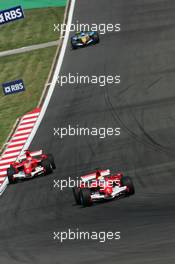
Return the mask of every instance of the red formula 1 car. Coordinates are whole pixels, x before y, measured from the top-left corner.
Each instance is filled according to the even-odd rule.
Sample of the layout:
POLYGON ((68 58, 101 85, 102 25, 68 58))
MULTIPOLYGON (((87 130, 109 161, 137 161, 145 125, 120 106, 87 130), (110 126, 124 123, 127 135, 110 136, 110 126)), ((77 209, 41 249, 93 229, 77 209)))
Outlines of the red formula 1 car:
POLYGON ((83 205, 84 207, 89 206, 90 206, 95 202, 101 200, 108 200, 121 197, 122 195, 126 196, 133 195, 135 192, 134 186, 131 178, 127 176, 122 176, 124 175, 120 172, 117 173, 113 175, 112 176, 109 169, 105 170, 97 170, 94 172, 90 174, 81 177, 80 184, 79 186, 73 188, 73 193, 75 200, 78 205, 83 205))
POLYGON ((52 173, 54 169, 56 169, 55 163, 52 154, 43 154, 42 150, 38 151, 32 152, 26 150, 25 155, 19 157, 17 161, 13 162, 7 170, 7 174, 8 178, 10 184, 15 183, 19 180, 28 179, 41 175, 46 175, 52 173))

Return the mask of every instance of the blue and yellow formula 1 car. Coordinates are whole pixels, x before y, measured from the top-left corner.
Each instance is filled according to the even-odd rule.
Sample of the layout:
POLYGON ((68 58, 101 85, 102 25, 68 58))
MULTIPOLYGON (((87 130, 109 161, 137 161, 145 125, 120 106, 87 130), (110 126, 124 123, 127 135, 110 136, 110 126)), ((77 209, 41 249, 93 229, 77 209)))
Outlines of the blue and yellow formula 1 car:
POLYGON ((82 32, 78 32, 73 36, 71 38, 71 45, 73 49, 78 49, 76 48, 87 46, 91 44, 95 44, 99 43, 99 37, 98 32, 92 31, 80 31, 82 32))

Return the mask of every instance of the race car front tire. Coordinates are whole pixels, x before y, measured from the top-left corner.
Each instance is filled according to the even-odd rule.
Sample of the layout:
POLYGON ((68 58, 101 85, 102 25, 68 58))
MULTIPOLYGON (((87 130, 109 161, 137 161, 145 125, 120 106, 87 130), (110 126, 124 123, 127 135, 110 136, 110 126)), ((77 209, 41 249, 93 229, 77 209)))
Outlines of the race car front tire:
POLYGON ((7 170, 7 175, 9 182, 9 184, 13 184, 16 183, 16 180, 13 176, 16 172, 14 167, 12 166, 10 166, 7 170))
POLYGON ((80 194, 81 204, 85 207, 91 206, 93 203, 93 202, 91 198, 91 193, 89 189, 87 188, 83 188, 82 190, 81 188, 80 194))
POLYGON ((125 176, 121 178, 121 182, 122 186, 127 186, 128 191, 127 189, 127 195, 133 195, 135 192, 134 184, 133 184, 132 180, 129 176, 125 176))
POLYGON ((47 154, 49 160, 52 166, 52 169, 56 169, 56 167, 53 155, 51 154, 47 154))
POLYGON ((80 192, 80 188, 76 187, 74 187, 73 190, 73 194, 75 201, 77 205, 81 205, 81 201, 80 192))
POLYGON ((41 161, 41 165, 44 169, 45 171, 45 175, 51 174, 53 172, 52 165, 49 159, 45 159, 41 161))

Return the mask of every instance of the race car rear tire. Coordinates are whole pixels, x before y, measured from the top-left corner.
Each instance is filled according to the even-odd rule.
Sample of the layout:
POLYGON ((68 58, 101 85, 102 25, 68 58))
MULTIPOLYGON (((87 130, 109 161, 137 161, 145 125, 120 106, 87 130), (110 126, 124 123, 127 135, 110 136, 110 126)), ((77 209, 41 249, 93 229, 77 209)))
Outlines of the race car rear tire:
POLYGON ((93 36, 94 43, 99 43, 100 41, 99 36, 100 35, 96 32, 93 36))
POLYGON ((128 189, 127 194, 128 195, 133 195, 135 193, 135 189, 131 178, 129 176, 125 176, 121 178, 121 182, 122 186, 127 186, 128 189))
POLYGON ((7 175, 9 182, 9 184, 13 184, 17 182, 17 181, 13 176, 16 172, 14 167, 12 166, 10 166, 7 170, 7 175))
POLYGON ((87 188, 83 188, 82 190, 81 188, 80 194, 81 204, 85 207, 91 206, 93 203, 93 202, 91 198, 91 193, 89 189, 87 188))
POLYGON ((71 44, 72 48, 73 49, 77 49, 77 46, 75 44, 71 44))
POLYGON ((53 155, 51 154, 47 154, 49 160, 52 166, 52 169, 56 169, 56 166, 53 155))
POLYGON ((80 188, 76 187, 74 187, 73 190, 73 194, 75 201, 77 205, 81 205, 81 201, 80 192, 80 188))
POLYGON ((41 165, 45 170, 45 175, 51 174, 53 171, 51 163, 49 159, 44 159, 43 161, 42 159, 41 165))

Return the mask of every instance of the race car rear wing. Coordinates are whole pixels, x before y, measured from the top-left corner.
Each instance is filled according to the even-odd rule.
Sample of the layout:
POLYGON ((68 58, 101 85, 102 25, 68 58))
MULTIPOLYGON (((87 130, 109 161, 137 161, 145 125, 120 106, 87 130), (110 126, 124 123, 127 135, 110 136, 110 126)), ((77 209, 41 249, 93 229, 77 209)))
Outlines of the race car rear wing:
MULTIPOLYGON (((81 176, 81 180, 84 181, 86 181, 96 178, 96 172, 92 173, 87 175, 81 176)), ((100 170, 101 176, 106 176, 110 175, 110 169, 106 169, 108 170, 100 170)))
MULTIPOLYGON (((38 151, 30 152, 30 154, 32 157, 39 156, 43 154, 43 151, 41 150, 38 151)), ((20 156, 19 155, 18 160, 21 160, 26 159, 26 155, 25 154, 20 156)))

